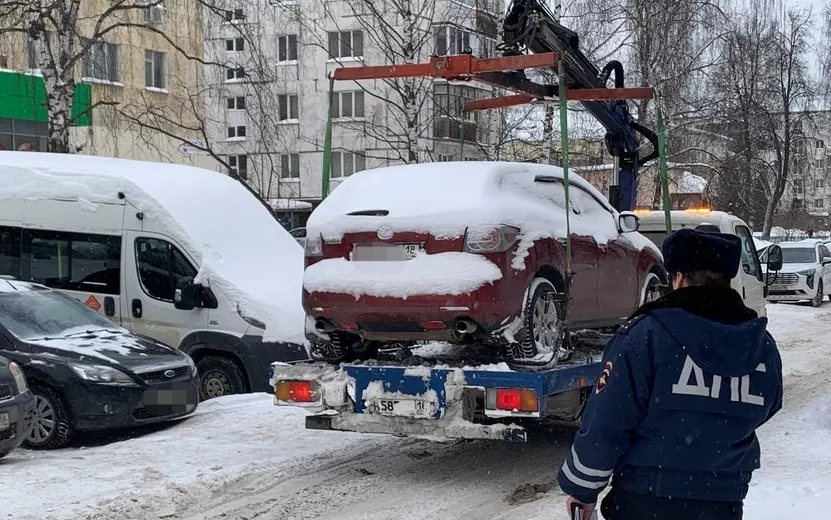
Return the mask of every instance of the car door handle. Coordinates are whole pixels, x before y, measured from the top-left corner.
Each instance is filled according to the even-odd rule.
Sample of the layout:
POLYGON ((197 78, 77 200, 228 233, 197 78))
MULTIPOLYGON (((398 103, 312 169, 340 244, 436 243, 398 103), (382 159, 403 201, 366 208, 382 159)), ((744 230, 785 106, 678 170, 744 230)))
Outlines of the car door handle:
POLYGON ((136 298, 132 300, 131 304, 132 316, 135 318, 142 318, 142 304, 141 300, 136 298))

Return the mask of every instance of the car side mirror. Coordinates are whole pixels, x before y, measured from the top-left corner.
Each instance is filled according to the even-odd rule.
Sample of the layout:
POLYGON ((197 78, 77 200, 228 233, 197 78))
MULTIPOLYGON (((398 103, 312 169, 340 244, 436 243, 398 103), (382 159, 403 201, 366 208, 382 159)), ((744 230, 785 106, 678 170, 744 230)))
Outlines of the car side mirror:
POLYGON ((176 288, 174 292, 174 308, 188 311, 200 306, 201 302, 202 286, 194 283, 191 277, 186 277, 179 280, 176 288))
POLYGON ((620 212, 618 219, 618 223, 619 229, 621 233, 630 233, 638 231, 639 227, 639 218, 635 213, 631 212, 620 212))
POLYGON ((831 264, 831 257, 827 256, 826 256, 822 258, 822 262, 821 263, 822 265, 826 265, 831 264))
POLYGON ((776 272, 781 270, 783 265, 783 261, 782 248, 776 244, 768 246, 767 252, 767 266, 768 270, 776 272))

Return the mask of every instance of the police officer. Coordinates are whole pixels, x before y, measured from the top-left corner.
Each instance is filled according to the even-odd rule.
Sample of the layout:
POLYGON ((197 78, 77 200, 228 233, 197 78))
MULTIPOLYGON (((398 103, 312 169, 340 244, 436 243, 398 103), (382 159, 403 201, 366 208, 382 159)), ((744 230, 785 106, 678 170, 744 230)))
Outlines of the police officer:
POLYGON ((667 236, 663 245, 664 261, 674 289, 663 297, 640 308, 607 346, 598 378, 570 452, 558 475, 560 486, 569 497, 569 515, 576 504, 589 519, 599 495, 611 478, 612 488, 600 506, 603 518, 617 520, 739 520, 753 470, 760 468, 760 447, 754 431, 782 407, 781 360, 774 340, 766 331, 767 320, 744 306, 741 296, 729 286, 739 269, 742 242, 733 235, 684 229, 667 236))

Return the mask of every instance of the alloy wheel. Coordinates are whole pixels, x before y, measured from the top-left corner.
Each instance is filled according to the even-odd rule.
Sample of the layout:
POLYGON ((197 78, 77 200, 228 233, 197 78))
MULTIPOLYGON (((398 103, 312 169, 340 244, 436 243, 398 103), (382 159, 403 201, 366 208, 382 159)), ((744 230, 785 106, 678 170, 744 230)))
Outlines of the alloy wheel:
POLYGON ((552 352, 557 348, 559 332, 559 318, 556 303, 552 297, 553 293, 544 293, 539 297, 534 306, 533 315, 533 337, 539 353, 548 353, 552 352))
POLYGON ((32 425, 28 435, 28 440, 35 444, 41 444, 48 440, 53 433, 55 428, 55 413, 52 404, 46 399, 39 395, 35 395, 35 403, 32 420, 32 425))

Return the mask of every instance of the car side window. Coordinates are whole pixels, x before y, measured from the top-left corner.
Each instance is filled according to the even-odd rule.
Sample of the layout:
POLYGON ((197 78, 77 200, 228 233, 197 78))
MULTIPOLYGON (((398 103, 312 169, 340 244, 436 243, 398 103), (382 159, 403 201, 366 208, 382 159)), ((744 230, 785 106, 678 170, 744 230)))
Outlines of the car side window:
POLYGON ((740 239, 742 243, 741 264, 744 272, 761 279, 762 273, 761 268, 752 235, 747 227, 743 226, 735 226, 735 233, 740 239))
POLYGON ((119 295, 120 289, 121 237, 117 236, 24 229, 21 234, 20 279, 39 283, 57 289, 119 295))
POLYGON ((599 225, 608 226, 610 232, 617 232, 618 226, 614 214, 611 212, 589 193, 583 189, 575 185, 570 185, 570 194, 576 204, 580 209, 579 214, 583 217, 599 225))
POLYGON ((151 297, 159 300, 172 302, 176 286, 180 279, 187 277, 195 277, 197 272, 181 251, 176 246, 164 240, 152 238, 137 238, 135 241, 136 261, 140 283, 144 291, 151 297))
POLYGON ((0 274, 12 276, 16 278, 20 278, 21 240, 21 229, 19 228, 0 226, 0 274))
POLYGON ((825 245, 820 245, 820 260, 821 260, 826 257, 831 257, 831 254, 825 245))

